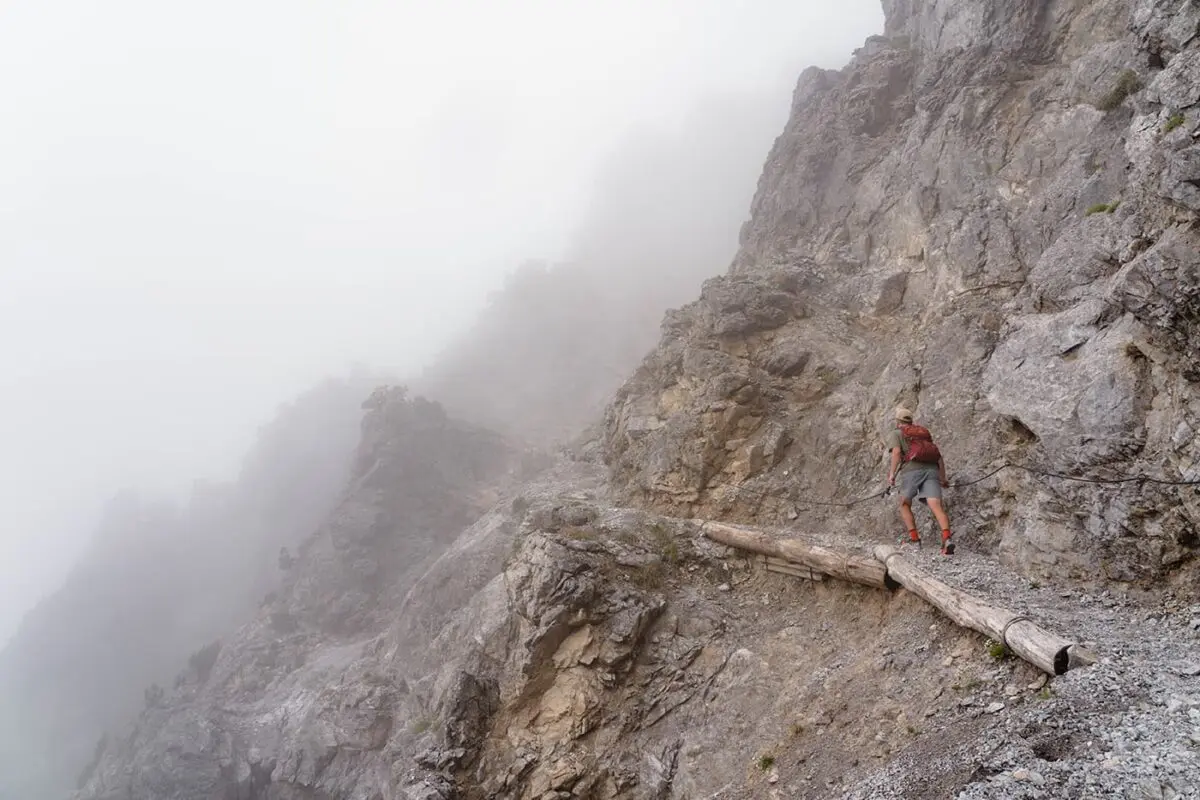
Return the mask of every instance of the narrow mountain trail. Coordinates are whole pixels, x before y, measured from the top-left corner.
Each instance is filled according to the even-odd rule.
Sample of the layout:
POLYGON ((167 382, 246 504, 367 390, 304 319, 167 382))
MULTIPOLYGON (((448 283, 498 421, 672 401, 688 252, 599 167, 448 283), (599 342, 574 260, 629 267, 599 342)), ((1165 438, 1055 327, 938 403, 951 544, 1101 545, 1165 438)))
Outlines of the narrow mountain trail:
MULTIPOLYGON (((1081 644, 1096 655, 1096 662, 1026 686, 984 687, 958 701, 969 717, 986 722, 981 728, 964 727, 961 717, 934 716, 945 729, 922 740, 843 796, 855 798, 936 796, 912 793, 933 790, 971 764, 971 783, 959 798, 1129 797, 1162 798, 1200 798, 1200 606, 1176 601, 1172 593, 1148 595, 1111 588, 1102 591, 1023 578, 990 556, 961 547, 954 557, 945 557, 929 544, 922 548, 903 546, 901 556, 948 584, 991 604, 1029 617, 1039 625, 1081 644)), ((873 544, 854 537, 830 535, 805 541, 868 557, 873 544)), ((1013 658, 996 647, 993 658, 1013 658)))
POLYGON ((1060 754, 1052 761, 1040 756, 1036 746, 1009 741, 997 749, 987 768, 998 771, 987 782, 964 797, 1049 797, 1027 778, 1034 772, 1095 797, 1200 797, 1200 606, 1175 605, 1168 594, 1149 600, 1110 589, 1097 592, 1048 583, 1031 583, 984 555, 964 552, 947 559, 927 550, 914 559, 948 583, 1040 621, 1043 625, 1074 637, 1097 654, 1096 664, 1071 671, 1050 681, 1050 701, 1021 717, 1018 735, 1033 728, 1055 730, 1071 744, 1069 753, 1060 754))
MULTIPOLYGON (((1178 0, 884 0, 885 25, 840 70, 808 69, 799 77, 786 125, 769 152, 729 270, 704 282, 695 301, 665 313, 661 339, 557 464, 446 420, 440 409, 391 396, 368 416, 347 501, 307 540, 280 587, 204 673, 189 669, 177 687, 141 713, 132 732, 107 743, 77 800, 309 799, 386 800, 998 800, 1200 800, 1200 499, 1189 485, 1200 465, 1200 92, 1200 4, 1178 0), (1053 678, 908 591, 887 586, 875 549, 900 534, 894 497, 883 496, 883 439, 901 404, 929 423, 955 482, 946 500, 959 552, 943 559, 933 545, 903 557, 941 581, 1080 643, 1096 660, 1053 678), (696 520, 745 525, 858 556, 863 585, 769 573, 753 554, 713 542, 696 520), (354 662, 332 676, 322 658, 351 637, 372 637, 354 662), (289 713, 264 720, 258 705, 269 689, 289 713)), ((518 388, 566 385, 577 378, 556 359, 532 361, 518 388)))

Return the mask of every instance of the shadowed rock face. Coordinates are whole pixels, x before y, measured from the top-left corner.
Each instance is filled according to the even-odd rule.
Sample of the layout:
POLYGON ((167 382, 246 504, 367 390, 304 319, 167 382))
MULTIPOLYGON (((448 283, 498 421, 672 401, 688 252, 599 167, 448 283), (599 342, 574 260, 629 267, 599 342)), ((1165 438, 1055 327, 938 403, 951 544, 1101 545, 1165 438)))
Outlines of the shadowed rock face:
MULTIPOLYGON (((881 489, 881 435, 892 405, 907 404, 934 430, 954 479, 970 480, 1009 460, 1054 471, 1111 477, 1144 474, 1178 480, 1198 477, 1200 396, 1196 358, 1200 249, 1191 165, 1199 149, 1197 6, 1172 2, 953 2, 902 0, 886 2, 887 36, 873 37, 842 72, 808 70, 797 85, 791 120, 770 154, 732 272, 707 283, 699 301, 668 316, 662 342, 609 406, 604 446, 616 482, 630 499, 685 513, 812 519, 820 527, 846 525, 846 513, 803 507, 806 499, 851 499, 881 489)), ((949 497, 962 540, 993 550, 1029 572, 1151 579, 1193 560, 1200 513, 1193 488, 1083 485, 1011 470, 949 497)), ((890 508, 878 503, 856 510, 853 524, 893 525, 890 508)))

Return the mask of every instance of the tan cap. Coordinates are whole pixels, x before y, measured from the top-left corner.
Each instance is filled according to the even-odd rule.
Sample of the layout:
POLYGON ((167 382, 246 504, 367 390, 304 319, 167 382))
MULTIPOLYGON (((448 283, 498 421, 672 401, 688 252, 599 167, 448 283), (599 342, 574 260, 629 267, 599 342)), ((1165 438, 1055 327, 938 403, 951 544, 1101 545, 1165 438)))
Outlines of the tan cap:
POLYGON ((913 420, 913 413, 908 409, 902 406, 900 406, 895 409, 894 415, 896 420, 900 422, 911 423, 913 420))

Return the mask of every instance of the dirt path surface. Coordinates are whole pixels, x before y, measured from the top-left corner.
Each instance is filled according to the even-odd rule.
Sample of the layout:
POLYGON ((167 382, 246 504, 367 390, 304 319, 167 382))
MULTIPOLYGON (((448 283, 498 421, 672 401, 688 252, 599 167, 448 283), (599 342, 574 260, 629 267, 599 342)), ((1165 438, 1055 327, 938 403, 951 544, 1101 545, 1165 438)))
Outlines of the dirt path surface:
MULTIPOLYGON (((914 797, 1003 798, 1200 798, 1200 606, 1177 600, 1170 592, 1150 598, 1112 589, 1100 591, 1029 581, 990 558, 963 547, 949 559, 928 543, 924 548, 905 547, 903 556, 952 586, 965 590, 990 603, 1022 614, 1095 652, 1097 662, 1044 682, 1040 678, 1025 686, 984 686, 958 702, 966 717, 934 715, 935 731, 918 738, 886 766, 839 794, 832 786, 826 796, 856 798, 914 797)), ((865 554, 872 546, 847 535, 804 539, 865 554)))

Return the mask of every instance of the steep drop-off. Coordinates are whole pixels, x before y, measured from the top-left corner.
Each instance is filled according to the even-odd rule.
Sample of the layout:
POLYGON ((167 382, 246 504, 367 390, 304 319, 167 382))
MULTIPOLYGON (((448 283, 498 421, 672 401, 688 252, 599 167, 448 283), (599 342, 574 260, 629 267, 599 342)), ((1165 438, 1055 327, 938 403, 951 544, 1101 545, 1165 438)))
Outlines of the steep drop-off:
POLYGON ((722 273, 736 249, 738 228, 744 216, 765 151, 785 116, 768 93, 713 97, 698 105, 675 131, 645 130, 630 136, 600 167, 595 188, 562 264, 529 263, 514 272, 473 325, 439 357, 413 386, 415 391, 440 401, 456 416, 544 445, 564 440, 597 420, 613 393, 657 340, 662 311, 691 299, 704 279, 722 273))
POLYGON ((600 438, 524 482, 503 447, 478 431, 431 464, 451 421, 403 434, 383 421, 429 419, 416 403, 392 399, 370 413, 367 442, 389 441, 390 460, 364 456, 344 505, 299 554, 293 577, 254 622, 224 641, 212 665, 144 712, 133 732, 106 745, 79 800, 166 798, 281 800, 945 797, 977 798, 1192 797, 1200 790, 1200 610, 1195 598, 1196 487, 1144 483, 1088 484, 1011 468, 949 495, 961 551, 951 562, 915 553, 928 569, 993 600, 1028 611, 1097 650, 1099 662, 1050 681, 937 616, 909 595, 772 576, 700 536, 688 516, 784 524, 820 541, 863 550, 895 536, 894 504, 877 499, 842 509, 817 504, 872 495, 882 486, 881 430, 894 403, 909 403, 934 429, 961 484, 1008 461, 1067 476, 1192 478, 1200 413, 1197 374, 1200 3, 1175 1, 888 0, 886 36, 872 38, 844 70, 802 75, 789 124, 771 152, 731 272, 706 284, 698 302, 667 316, 662 341, 610 404, 600 438), (441 511, 406 528, 376 522, 402 493, 441 511), (475 476, 409 490, 436 462, 439 474, 475 476), (379 470, 408 458, 422 469, 379 470))
POLYGON ((168 682, 193 652, 245 621, 278 578, 277 558, 281 547, 295 547, 325 518, 345 484, 350 455, 358 438, 362 399, 377 380, 367 373, 353 373, 345 378, 325 381, 280 408, 275 418, 261 429, 234 482, 196 486, 186 506, 125 494, 112 500, 78 565, 59 589, 34 608, 0 654, 0 799, 57 798, 68 792, 104 732, 128 720, 143 704, 145 693, 154 685, 168 682))

